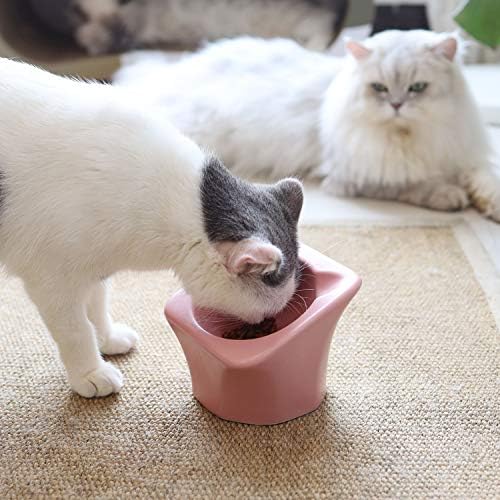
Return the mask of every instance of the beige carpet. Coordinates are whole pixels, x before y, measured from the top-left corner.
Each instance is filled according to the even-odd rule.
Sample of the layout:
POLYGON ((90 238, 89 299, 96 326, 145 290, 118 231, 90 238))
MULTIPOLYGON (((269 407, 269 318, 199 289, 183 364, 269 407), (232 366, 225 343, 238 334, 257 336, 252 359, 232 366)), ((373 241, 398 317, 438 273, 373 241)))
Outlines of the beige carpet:
POLYGON ((168 273, 119 276, 116 281, 113 305, 114 315, 142 332, 143 338, 138 351, 114 360, 125 372, 126 384, 120 395, 100 400, 85 400, 69 393, 55 349, 39 319, 16 280, 0 278, 0 498, 52 497, 99 498, 165 497, 182 499, 201 498, 498 498, 500 494, 500 380, 499 333, 484 294, 450 228, 390 228, 338 227, 303 229, 303 241, 357 270, 365 280, 361 291, 346 312, 334 338, 330 357, 327 399, 318 411, 300 419, 273 427, 255 427, 221 421, 200 407, 191 397, 189 373, 180 348, 163 320, 162 305, 177 285, 168 273))

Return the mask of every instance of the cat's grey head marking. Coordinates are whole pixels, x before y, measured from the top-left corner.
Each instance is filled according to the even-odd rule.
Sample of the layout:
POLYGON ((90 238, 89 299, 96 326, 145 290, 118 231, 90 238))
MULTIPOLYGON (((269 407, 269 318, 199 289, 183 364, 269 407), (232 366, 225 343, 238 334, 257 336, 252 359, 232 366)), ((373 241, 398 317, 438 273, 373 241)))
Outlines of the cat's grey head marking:
POLYGON ((303 202, 302 184, 294 179, 286 179, 271 186, 259 186, 242 180, 234 176, 214 157, 209 157, 204 165, 201 184, 201 197, 205 230, 211 243, 230 241, 234 242, 257 237, 274 245, 281 251, 283 258, 274 271, 263 274, 260 278, 264 284, 270 287, 278 287, 298 271, 298 254, 297 225, 303 202))

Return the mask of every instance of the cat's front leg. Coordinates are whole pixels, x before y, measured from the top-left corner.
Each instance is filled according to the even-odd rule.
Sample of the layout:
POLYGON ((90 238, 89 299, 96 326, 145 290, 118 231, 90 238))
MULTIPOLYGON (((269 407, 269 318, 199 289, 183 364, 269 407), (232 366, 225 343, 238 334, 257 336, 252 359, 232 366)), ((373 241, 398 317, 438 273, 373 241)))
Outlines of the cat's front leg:
POLYGON ((443 181, 430 181, 415 185, 400 192, 396 199, 399 201, 440 211, 458 211, 466 208, 470 203, 466 190, 461 186, 443 181))
POLYGON ((468 193, 473 206, 480 212, 499 223, 500 221, 500 168, 489 166, 489 167, 472 170, 463 174, 460 179, 461 183, 468 193))
POLYGON ((99 346, 101 353, 108 355, 121 354, 128 352, 136 345, 138 339, 138 335, 133 329, 122 323, 113 323, 108 311, 108 284, 103 280, 92 286, 87 305, 88 316, 95 328, 99 346))
POLYGON ((71 291, 61 285, 48 284, 44 284, 25 283, 26 289, 30 297, 37 307, 58 348, 63 363, 67 372, 69 382, 73 390, 82 396, 89 398, 106 396, 119 391, 123 384, 123 377, 120 371, 111 364, 104 361, 100 356, 93 327, 86 314, 85 301, 88 294, 88 290, 71 291))

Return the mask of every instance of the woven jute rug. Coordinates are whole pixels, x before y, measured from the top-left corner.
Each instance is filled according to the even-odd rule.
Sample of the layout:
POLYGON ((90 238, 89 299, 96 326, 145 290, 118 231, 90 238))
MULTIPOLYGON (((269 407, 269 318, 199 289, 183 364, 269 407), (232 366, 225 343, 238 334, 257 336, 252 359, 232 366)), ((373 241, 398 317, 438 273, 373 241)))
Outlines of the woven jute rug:
POLYGON ((366 227, 342 226, 303 228, 302 241, 356 270, 364 279, 363 287, 339 323, 330 354, 327 398, 319 410, 299 419, 273 427, 256 427, 218 420, 192 398, 189 372, 179 344, 163 318, 163 304, 179 285, 170 273, 124 274, 116 278, 112 305, 114 316, 136 328, 143 335, 138 351, 113 359, 126 376, 126 384, 120 395, 89 401, 70 393, 52 341, 17 279, 0 278, 0 498, 210 498, 498 498, 500 494, 500 366, 499 333, 491 305, 492 275, 486 294, 452 227, 366 227))

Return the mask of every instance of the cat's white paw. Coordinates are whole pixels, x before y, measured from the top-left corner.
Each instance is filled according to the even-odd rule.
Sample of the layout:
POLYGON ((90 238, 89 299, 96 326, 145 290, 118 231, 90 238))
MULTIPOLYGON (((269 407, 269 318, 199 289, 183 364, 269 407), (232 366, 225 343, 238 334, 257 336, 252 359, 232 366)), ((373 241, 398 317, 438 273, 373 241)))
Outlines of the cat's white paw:
POLYGON ((465 184, 467 188, 474 207, 483 214, 497 222, 500 222, 500 172, 487 169, 482 169, 470 173, 465 180, 465 184))
POLYGON ((442 184, 444 185, 439 185, 430 193, 429 198, 425 201, 425 205, 433 209, 443 211, 455 211, 464 209, 469 206, 469 200, 467 192, 462 187, 449 184, 442 184))
POLYGON ((496 196, 490 198, 486 200, 483 200, 483 208, 482 213, 489 218, 498 223, 500 223, 500 193, 497 193, 496 196))
POLYGON ((496 222, 500 223, 500 192, 495 196, 486 197, 476 196, 471 196, 472 201, 473 205, 476 209, 487 217, 491 219, 496 222))
POLYGON ((122 323, 114 323, 112 329, 111 333, 103 342, 100 346, 101 353, 108 355, 123 354, 129 352, 136 344, 140 336, 133 329, 122 323))
POLYGON ((88 398, 108 396, 113 393, 119 392, 123 385, 123 376, 121 372, 111 364, 103 361, 100 367, 83 376, 70 377, 70 384, 73 390, 82 396, 88 398))

